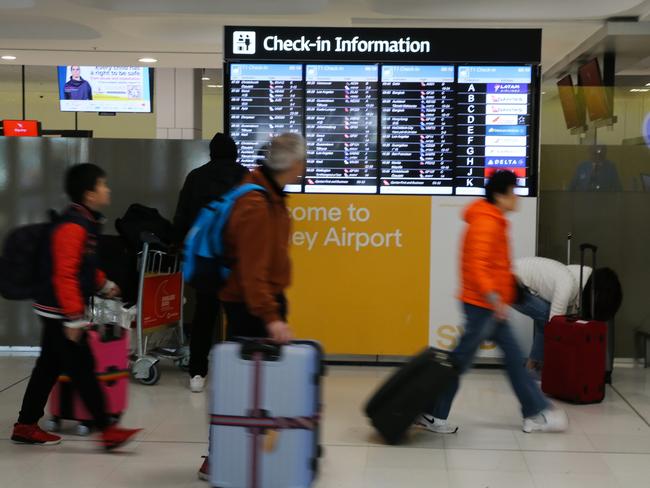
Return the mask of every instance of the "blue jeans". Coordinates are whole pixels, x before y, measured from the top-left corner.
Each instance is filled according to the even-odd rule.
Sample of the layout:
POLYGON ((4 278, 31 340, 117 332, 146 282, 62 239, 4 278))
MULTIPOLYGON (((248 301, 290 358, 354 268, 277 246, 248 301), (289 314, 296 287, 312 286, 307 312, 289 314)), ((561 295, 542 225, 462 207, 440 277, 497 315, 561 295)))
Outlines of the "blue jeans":
POLYGON ((526 290, 521 303, 513 305, 514 309, 534 320, 534 329, 533 342, 529 358, 541 364, 544 359, 544 328, 549 319, 551 304, 538 296, 532 294, 530 291, 526 290))
POLYGON ((525 368, 523 355, 510 326, 508 322, 495 322, 494 311, 464 303, 463 305, 466 318, 464 332, 456 348, 452 353, 452 359, 459 370, 459 374, 441 395, 431 413, 436 418, 444 419, 448 418, 452 403, 460 384, 459 376, 471 366, 476 353, 482 343, 486 340, 493 340, 503 352, 506 371, 514 391, 520 403, 522 414, 524 418, 533 416, 548 408, 550 404, 525 368))

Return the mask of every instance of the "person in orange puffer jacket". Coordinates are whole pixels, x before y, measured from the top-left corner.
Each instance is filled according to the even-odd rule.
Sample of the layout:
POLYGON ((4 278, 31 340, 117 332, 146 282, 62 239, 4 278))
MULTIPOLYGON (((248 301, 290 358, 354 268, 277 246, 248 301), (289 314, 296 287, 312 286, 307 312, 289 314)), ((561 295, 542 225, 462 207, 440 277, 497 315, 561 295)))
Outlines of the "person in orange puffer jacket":
MULTIPOLYGON (((521 405, 524 432, 560 432, 566 430, 569 422, 564 412, 552 406, 525 368, 524 355, 507 320, 509 305, 515 300, 516 285, 512 267, 506 214, 516 210, 518 198, 515 193, 516 177, 511 171, 499 171, 486 184, 486 198, 472 203, 466 210, 464 216, 467 226, 463 240, 461 267, 462 290, 460 297, 465 315, 464 333, 450 356, 461 374, 470 367, 478 349, 485 340, 493 340, 503 352, 506 371, 514 391, 521 405)), ((459 380, 457 376, 447 389, 437 400, 433 409, 418 419, 416 425, 432 432, 450 434, 458 431, 458 427, 450 424, 447 420, 453 400, 459 387, 459 380)))

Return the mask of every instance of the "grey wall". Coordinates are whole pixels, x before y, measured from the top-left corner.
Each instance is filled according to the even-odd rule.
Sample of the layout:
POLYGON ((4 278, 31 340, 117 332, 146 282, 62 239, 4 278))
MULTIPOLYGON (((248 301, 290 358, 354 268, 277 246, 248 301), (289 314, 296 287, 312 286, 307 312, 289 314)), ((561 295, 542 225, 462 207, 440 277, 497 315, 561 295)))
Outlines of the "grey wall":
POLYGON ((616 357, 634 357, 633 335, 635 328, 648 321, 650 310, 648 303, 650 296, 650 188, 645 192, 641 180, 641 174, 650 172, 650 150, 645 146, 608 146, 608 159, 614 163, 621 183, 620 192, 572 192, 567 189, 579 162, 589 158, 589 146, 544 145, 541 152, 541 178, 540 209, 538 229, 538 255, 566 262, 566 237, 569 232, 573 234, 572 263, 579 263, 579 242, 590 242, 599 246, 598 265, 611 267, 618 273, 623 287, 624 299, 622 307, 616 318, 616 357))
MULTIPOLYGON (((108 172, 110 185, 113 191, 113 206, 106 212, 108 220, 104 233, 114 233, 114 220, 123 214, 129 205, 137 202, 158 208, 165 217, 172 218, 178 193, 186 174, 193 168, 209 159, 208 141, 42 138, 0 138, 0 239, 3 239, 9 229, 27 223, 43 221, 48 208, 62 209, 67 203, 62 190, 62 181, 65 168, 73 163, 92 162, 101 166, 108 172)), ((0 346, 32 346, 38 344, 40 328, 27 303, 8 302, 0 299, 0 346)))

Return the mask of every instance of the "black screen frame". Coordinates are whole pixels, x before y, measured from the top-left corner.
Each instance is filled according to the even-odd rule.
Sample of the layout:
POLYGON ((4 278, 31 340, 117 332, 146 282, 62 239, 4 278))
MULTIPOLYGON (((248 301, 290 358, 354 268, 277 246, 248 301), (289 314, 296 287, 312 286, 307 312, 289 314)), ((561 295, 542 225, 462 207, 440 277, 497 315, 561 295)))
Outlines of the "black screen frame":
MULTIPOLYGON (((269 61, 253 60, 238 60, 224 63, 224 133, 230 136, 230 109, 231 89, 230 68, 232 64, 300 64, 304 67, 302 71, 303 93, 303 104, 306 104, 306 68, 307 64, 365 65, 374 64, 378 67, 377 124, 377 181, 375 193, 353 192, 349 193, 335 192, 305 192, 306 167, 300 183, 301 188, 300 192, 291 192, 295 194, 326 195, 338 194, 345 195, 370 195, 424 197, 464 197, 455 193, 455 186, 453 195, 419 194, 404 193, 400 194, 380 194, 380 185, 382 162, 381 154, 382 138, 382 65, 403 65, 407 66, 416 65, 428 66, 444 64, 453 64, 455 68, 455 78, 458 79, 458 66, 531 66, 530 100, 531 108, 531 128, 529 145, 530 149, 530 158, 527 177, 529 194, 524 197, 538 197, 539 168, 540 119, 541 85, 541 69, 539 65, 528 63, 496 62, 475 62, 467 61, 460 63, 402 62, 342 62, 330 60, 323 62, 294 62, 286 60, 269 61)), ((306 137, 306 111, 303 106, 303 113, 302 136, 306 137)))

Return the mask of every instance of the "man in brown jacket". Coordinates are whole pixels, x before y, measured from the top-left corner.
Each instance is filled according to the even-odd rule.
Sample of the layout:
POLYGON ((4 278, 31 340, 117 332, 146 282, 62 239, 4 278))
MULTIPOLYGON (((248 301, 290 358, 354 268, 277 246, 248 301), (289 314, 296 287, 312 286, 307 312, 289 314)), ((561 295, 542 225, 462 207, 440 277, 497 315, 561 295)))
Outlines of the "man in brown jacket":
MULTIPOLYGON (((271 139, 266 158, 262 162, 262 166, 245 177, 244 183, 252 183, 263 187, 265 191, 253 191, 240 198, 234 206, 225 229, 224 239, 225 255, 234 262, 228 280, 219 295, 226 313, 228 337, 268 337, 278 343, 288 343, 292 338, 292 333, 287 321, 287 303, 285 292, 291 281, 291 267, 289 255, 289 244, 291 225, 289 212, 286 205, 286 195, 283 189, 287 184, 295 183, 304 171, 306 152, 304 139, 299 134, 287 133, 271 139)), ((207 457, 198 473, 201 479, 208 480, 209 465, 207 457)))
POLYGON ((291 225, 283 189, 287 184, 294 183, 303 174, 306 156, 304 139, 299 135, 288 133, 271 139, 267 155, 261 167, 246 177, 245 182, 262 186, 266 191, 251 192, 240 199, 235 205, 225 230, 224 239, 226 254, 234 263, 231 275, 220 294, 226 312, 229 336, 268 337, 280 343, 288 342, 291 338, 291 330, 286 322, 287 306, 285 291, 290 283, 291 268, 289 254, 289 244, 291 225))

